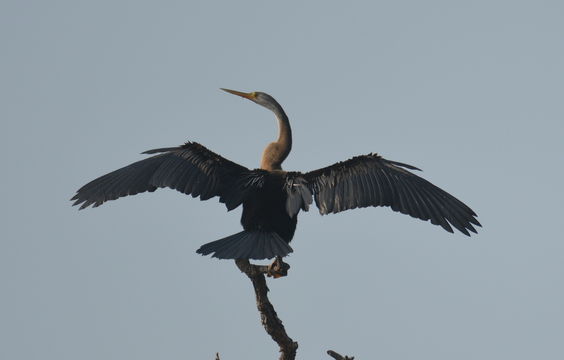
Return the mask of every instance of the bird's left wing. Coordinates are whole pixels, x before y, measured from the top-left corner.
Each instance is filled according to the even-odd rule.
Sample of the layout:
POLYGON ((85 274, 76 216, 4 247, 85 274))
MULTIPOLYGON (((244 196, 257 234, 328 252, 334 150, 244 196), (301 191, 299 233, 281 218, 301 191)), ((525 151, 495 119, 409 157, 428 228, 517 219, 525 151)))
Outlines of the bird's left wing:
POLYGON ((316 204, 321 214, 337 213, 349 209, 373 206, 389 206, 394 210, 424 220, 430 220, 432 224, 443 226, 446 231, 453 232, 451 225, 463 233, 469 235, 468 231, 477 232, 472 224, 480 226, 475 213, 467 206, 459 200, 431 183, 407 170, 419 170, 413 166, 393 161, 387 160, 376 154, 360 156, 320 169, 303 174, 314 196, 316 204))
POLYGON ((94 180, 80 188, 71 200, 75 201, 73 205, 81 205, 80 210, 90 206, 96 207, 107 201, 148 191, 152 192, 158 188, 167 187, 195 197, 199 196, 203 201, 218 195, 220 202, 225 203, 228 210, 234 209, 242 203, 248 189, 261 185, 263 174, 249 169, 224 158, 195 142, 189 142, 181 146, 149 150, 143 154, 158 154, 109 173, 94 180))

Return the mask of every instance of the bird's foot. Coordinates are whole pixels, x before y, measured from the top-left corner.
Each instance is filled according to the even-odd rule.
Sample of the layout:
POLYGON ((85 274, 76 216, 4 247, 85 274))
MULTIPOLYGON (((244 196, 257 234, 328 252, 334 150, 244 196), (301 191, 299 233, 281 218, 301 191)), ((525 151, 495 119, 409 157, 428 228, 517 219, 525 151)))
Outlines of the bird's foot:
POLYGON ((277 256, 271 265, 268 266, 266 274, 269 277, 277 278, 287 276, 288 270, 290 269, 290 265, 284 262, 280 256, 277 256))
POLYGON ((256 276, 261 274, 265 274, 269 277, 278 278, 287 276, 290 265, 284 262, 280 256, 277 256, 271 265, 259 265, 251 264, 248 259, 236 259, 235 262, 239 269, 243 272, 250 276, 256 276))

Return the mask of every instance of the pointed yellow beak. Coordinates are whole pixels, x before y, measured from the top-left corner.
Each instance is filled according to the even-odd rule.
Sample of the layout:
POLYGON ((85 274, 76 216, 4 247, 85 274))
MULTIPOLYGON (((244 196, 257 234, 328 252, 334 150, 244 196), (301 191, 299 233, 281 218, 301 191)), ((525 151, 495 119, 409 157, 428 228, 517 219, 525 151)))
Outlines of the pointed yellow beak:
POLYGON ((255 92, 247 93, 241 92, 239 91, 222 88, 220 89, 222 90, 232 94, 237 95, 241 97, 246 98, 250 100, 252 100, 256 97, 256 93, 255 92))

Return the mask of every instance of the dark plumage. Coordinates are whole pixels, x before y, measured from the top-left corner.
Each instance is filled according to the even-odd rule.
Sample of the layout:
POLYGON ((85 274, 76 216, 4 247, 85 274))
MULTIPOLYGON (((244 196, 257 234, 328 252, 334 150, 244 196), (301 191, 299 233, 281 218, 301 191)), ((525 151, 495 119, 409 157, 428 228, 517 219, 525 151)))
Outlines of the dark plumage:
POLYGON ((336 213, 350 209, 372 206, 389 206, 394 210, 439 225, 447 231, 453 232, 452 226, 466 235, 476 231, 475 226, 480 226, 475 213, 459 200, 427 181, 407 170, 420 170, 410 165, 387 160, 375 154, 364 155, 320 169, 305 173, 282 171, 281 164, 291 150, 291 131, 288 119, 281 107, 272 97, 263 93, 242 93, 230 90, 225 90, 249 99, 272 110, 279 121, 280 133, 278 140, 268 145, 264 153, 260 169, 251 170, 226 159, 197 143, 190 142, 178 147, 155 149, 144 152, 153 156, 107 174, 92 181, 80 188, 71 200, 82 209, 89 206, 96 207, 107 201, 164 187, 168 187, 204 200, 217 196, 229 211, 243 204, 242 224, 244 231, 204 245, 197 252, 205 255, 210 254, 221 259, 262 259, 288 255, 292 250, 288 244, 292 240, 296 227, 299 210, 307 211, 313 198, 321 214, 336 213))

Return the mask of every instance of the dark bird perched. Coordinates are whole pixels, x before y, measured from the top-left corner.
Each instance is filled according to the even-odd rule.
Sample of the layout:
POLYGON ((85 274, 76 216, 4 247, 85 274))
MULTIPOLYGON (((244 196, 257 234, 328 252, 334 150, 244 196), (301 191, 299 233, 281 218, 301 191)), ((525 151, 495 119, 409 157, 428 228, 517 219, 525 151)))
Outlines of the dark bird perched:
POLYGON ((189 142, 179 147, 161 148, 143 152, 155 155, 107 174, 94 180, 80 188, 71 200, 82 209, 91 205, 96 207, 109 200, 166 187, 206 200, 216 196, 230 211, 243 204, 243 211, 241 221, 244 231, 201 246, 196 252, 222 259, 262 259, 285 256, 293 251, 289 244, 295 232, 299 210, 307 211, 313 198, 321 214, 337 213, 345 210, 371 206, 389 206, 395 211, 439 225, 448 232, 453 232, 452 226, 469 237, 469 231, 476 233, 474 226, 481 226, 472 210, 456 198, 408 170, 420 170, 414 166, 385 159, 376 154, 363 155, 320 169, 305 173, 283 171, 281 165, 291 151, 292 135, 288 118, 279 103, 268 94, 260 92, 245 93, 226 89, 221 89, 248 99, 271 110, 276 116, 279 126, 279 138, 265 148, 259 169, 252 170, 226 159, 195 142, 189 142))

